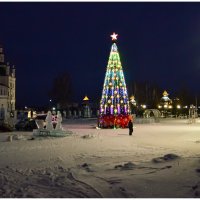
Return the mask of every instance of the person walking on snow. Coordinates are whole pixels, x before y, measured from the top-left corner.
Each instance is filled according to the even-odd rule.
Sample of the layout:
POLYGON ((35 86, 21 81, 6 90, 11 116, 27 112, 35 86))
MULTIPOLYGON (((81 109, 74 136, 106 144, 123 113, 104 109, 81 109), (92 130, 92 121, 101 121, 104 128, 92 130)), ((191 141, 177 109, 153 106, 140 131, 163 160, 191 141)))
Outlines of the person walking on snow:
POLYGON ((131 119, 128 124, 129 131, 129 135, 132 135, 133 131, 133 124, 131 119))

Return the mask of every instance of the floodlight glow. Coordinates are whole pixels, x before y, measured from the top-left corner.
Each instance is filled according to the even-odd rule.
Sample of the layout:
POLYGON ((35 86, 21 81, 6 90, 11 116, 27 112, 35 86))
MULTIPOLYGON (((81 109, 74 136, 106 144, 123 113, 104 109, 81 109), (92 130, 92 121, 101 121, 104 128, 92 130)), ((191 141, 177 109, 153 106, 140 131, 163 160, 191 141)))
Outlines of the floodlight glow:
POLYGON ((146 109, 146 105, 142 105, 140 106, 144 109, 146 109))
POLYGON ((180 109, 182 107, 179 105, 177 105, 177 109, 180 109))

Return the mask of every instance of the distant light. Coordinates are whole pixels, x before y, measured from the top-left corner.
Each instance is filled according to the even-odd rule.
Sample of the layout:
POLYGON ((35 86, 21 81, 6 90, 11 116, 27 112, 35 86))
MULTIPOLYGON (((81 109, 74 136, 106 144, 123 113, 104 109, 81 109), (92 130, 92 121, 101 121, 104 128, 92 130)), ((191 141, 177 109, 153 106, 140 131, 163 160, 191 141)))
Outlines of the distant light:
POLYGON ((28 118, 31 118, 31 111, 28 111, 28 118))
POLYGON ((172 105, 169 105, 169 109, 172 109, 172 105))
POLYGON ((177 105, 177 109, 180 109, 182 107, 179 105, 177 105))
POLYGON ((53 106, 52 110, 56 110, 55 106, 54 108, 53 106))
POLYGON ((49 101, 52 102, 51 98, 49 101))
POLYGON ((162 108, 162 106, 160 105, 158 105, 158 108, 162 108))
POLYGON ((146 107, 146 105, 141 105, 141 106, 144 110, 146 107))
POLYGON ((27 106, 25 106, 25 109, 27 109, 27 106))
POLYGON ((188 106, 184 106, 184 108, 188 108, 188 106))
POLYGON ((164 108, 167 108, 169 106, 165 105, 164 104, 164 108))

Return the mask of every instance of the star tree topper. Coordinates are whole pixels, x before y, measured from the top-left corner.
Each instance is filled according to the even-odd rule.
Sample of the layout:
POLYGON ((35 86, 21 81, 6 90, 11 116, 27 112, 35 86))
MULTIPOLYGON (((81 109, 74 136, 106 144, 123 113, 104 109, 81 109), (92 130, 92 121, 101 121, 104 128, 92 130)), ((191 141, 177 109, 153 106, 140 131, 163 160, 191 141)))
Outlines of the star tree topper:
POLYGON ((112 39, 112 41, 117 40, 118 34, 115 34, 115 32, 111 35, 110 35, 112 39))

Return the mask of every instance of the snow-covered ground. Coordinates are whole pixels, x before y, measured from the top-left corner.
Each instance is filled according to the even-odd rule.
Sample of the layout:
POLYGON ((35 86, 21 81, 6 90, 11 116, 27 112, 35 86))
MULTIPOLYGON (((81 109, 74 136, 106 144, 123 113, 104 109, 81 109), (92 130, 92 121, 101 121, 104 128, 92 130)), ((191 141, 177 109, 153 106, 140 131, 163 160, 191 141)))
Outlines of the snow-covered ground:
POLYGON ((200 197, 200 121, 194 124, 188 124, 187 120, 166 119, 154 124, 134 124, 134 131, 132 136, 128 136, 128 129, 96 129, 96 119, 92 120, 68 120, 63 122, 63 127, 73 132, 73 135, 62 138, 43 138, 39 137, 34 140, 30 140, 32 133, 28 132, 0 133, 0 197, 85 197, 111 197, 115 198, 120 197, 151 197, 155 198, 160 197, 200 197), (8 142, 7 137, 14 134, 23 135, 25 140, 15 140, 8 142))

